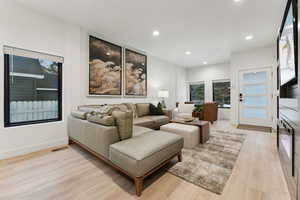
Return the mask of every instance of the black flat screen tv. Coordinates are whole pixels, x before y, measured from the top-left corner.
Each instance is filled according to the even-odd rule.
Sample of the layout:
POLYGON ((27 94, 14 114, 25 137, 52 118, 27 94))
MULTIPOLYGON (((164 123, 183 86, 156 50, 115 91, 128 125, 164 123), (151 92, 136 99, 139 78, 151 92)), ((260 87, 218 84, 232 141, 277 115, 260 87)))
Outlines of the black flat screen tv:
POLYGON ((280 86, 284 85, 290 82, 297 82, 297 74, 298 76, 297 67, 297 61, 296 59, 297 53, 297 2, 296 0, 289 0, 286 8, 278 39, 278 58, 280 73, 280 86))

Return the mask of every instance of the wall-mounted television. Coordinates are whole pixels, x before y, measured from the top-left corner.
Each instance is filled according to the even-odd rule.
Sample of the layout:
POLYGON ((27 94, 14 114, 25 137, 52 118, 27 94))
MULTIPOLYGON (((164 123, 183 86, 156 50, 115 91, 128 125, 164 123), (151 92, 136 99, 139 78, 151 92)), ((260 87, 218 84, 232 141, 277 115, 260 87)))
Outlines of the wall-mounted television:
POLYGON ((290 82, 296 83, 298 74, 297 69, 297 62, 296 58, 297 52, 297 9, 296 0, 289 0, 286 8, 278 39, 278 58, 280 73, 280 86, 284 85, 290 82))

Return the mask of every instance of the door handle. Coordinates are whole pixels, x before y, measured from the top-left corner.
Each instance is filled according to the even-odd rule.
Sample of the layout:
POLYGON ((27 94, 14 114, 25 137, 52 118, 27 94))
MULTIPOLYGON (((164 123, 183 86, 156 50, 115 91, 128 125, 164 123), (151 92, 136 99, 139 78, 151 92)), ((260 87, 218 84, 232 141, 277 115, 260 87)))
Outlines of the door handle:
POLYGON ((242 102, 243 102, 243 94, 241 92, 239 95, 239 101, 242 102))

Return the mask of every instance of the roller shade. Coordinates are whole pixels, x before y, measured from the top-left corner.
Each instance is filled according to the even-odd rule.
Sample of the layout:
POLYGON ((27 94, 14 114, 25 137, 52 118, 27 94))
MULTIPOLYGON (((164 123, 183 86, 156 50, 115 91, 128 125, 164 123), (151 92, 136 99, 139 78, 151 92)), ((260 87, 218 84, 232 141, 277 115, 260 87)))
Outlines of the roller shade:
POLYGON ((222 79, 220 80, 214 80, 211 82, 216 83, 230 82, 230 79, 222 79))
POLYGON ((8 46, 4 46, 4 50, 3 48, 4 54, 6 54, 18 56, 31 58, 36 59, 42 59, 54 62, 62 63, 64 62, 64 58, 62 57, 49 54, 32 51, 18 48, 8 46))

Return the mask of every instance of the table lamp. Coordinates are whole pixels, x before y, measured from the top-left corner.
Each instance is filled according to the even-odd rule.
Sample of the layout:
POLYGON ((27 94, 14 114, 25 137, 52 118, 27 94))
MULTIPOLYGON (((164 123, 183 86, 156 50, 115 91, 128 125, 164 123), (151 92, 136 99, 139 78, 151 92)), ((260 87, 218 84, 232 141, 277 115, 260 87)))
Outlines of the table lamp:
POLYGON ((160 90, 158 93, 158 97, 161 98, 162 98, 162 102, 161 103, 163 108, 166 108, 165 99, 166 98, 170 97, 169 96, 169 91, 167 90, 160 90))

